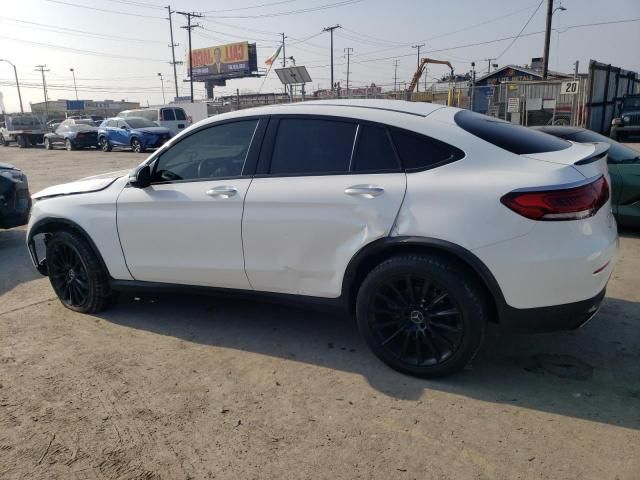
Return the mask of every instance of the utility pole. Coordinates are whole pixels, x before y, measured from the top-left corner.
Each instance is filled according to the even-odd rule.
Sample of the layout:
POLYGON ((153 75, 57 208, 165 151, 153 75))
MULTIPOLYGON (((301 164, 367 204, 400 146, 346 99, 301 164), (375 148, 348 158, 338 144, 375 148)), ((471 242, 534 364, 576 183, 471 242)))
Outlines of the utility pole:
POLYGON ((553 10, 553 0, 547 0, 546 26, 545 35, 544 45, 543 62, 543 71, 542 73, 543 79, 547 79, 548 73, 549 54, 551 30, 553 10))
POLYGON ((471 89, 470 102, 471 100, 470 111, 474 112, 475 94, 475 85, 476 79, 475 62, 471 63, 472 68, 471 89))
POLYGON ((488 62, 488 69, 487 74, 490 74, 491 72, 492 61, 498 59, 496 58, 489 58, 484 60, 488 62))
POLYGON ((350 86, 349 82, 350 76, 350 56, 353 51, 353 48, 349 47, 348 47, 344 49, 347 59, 346 86, 347 94, 347 98, 349 98, 349 94, 350 86))
POLYGON ((200 26, 199 24, 191 25, 191 18, 201 18, 203 15, 192 12, 186 12, 176 11, 175 13, 185 16, 187 19, 187 25, 180 27, 188 31, 188 39, 189 61, 189 67, 190 89, 190 102, 193 103, 194 98, 193 91, 192 58, 192 48, 191 33, 192 29, 200 26))
POLYGON ((172 54, 172 62, 169 63, 173 66, 174 79, 175 87, 175 94, 176 98, 179 97, 179 93, 177 77, 177 72, 176 65, 184 63, 180 61, 176 62, 175 57, 175 47, 180 45, 175 43, 174 42, 172 23, 172 19, 171 16, 173 12, 170 6, 167 6, 168 14, 168 18, 170 29, 170 38, 171 42, 170 46, 172 54))
POLYGON ((17 71, 15 64, 14 64, 8 60, 4 59, 0 59, 0 62, 5 62, 10 64, 13 68, 16 82, 16 86, 20 105, 21 113, 24 113, 21 95, 19 82, 18 78, 17 71))
POLYGON ((576 62, 574 62, 574 79, 576 79, 578 78, 579 64, 579 60, 576 60, 576 62))
POLYGON ((335 89, 334 80, 334 59, 333 38, 333 34, 335 29, 342 28, 341 25, 337 24, 336 25, 329 27, 323 28, 323 32, 329 31, 330 32, 331 44, 330 49, 331 47, 331 87, 332 93, 335 89))
POLYGON ((40 71, 42 75, 43 88, 45 104, 45 107, 47 119, 49 118, 48 100, 46 83, 45 76, 45 72, 51 71, 48 69, 46 69, 46 65, 38 65, 35 67, 35 71, 40 71))
POLYGON ((72 73, 74 82, 74 86, 76 98, 76 100, 79 100, 78 95, 77 85, 76 80, 74 68, 70 68, 70 70, 72 73))
POLYGON ((397 70, 399 62, 396 58, 394 61, 393 67, 394 65, 394 92, 397 92, 397 70))
MULTIPOLYGON (((282 37, 282 52, 283 54, 282 63, 284 69, 286 66, 286 49, 285 42, 286 36, 284 32, 281 33, 282 37)), ((289 95, 288 88, 288 87, 285 83, 284 88, 284 93, 288 95, 289 95)), ((289 99, 292 101, 292 98, 289 99)))
POLYGON ((166 104, 164 87, 164 83, 162 73, 157 73, 161 81, 162 91, 163 100, 163 104, 166 104))
MULTIPOLYGON (((421 47, 425 46, 425 43, 421 43, 423 44, 413 45, 412 48, 417 48, 417 68, 419 68, 420 64, 420 51, 421 47)), ((416 84, 416 92, 419 92, 419 79, 418 82, 416 84)))

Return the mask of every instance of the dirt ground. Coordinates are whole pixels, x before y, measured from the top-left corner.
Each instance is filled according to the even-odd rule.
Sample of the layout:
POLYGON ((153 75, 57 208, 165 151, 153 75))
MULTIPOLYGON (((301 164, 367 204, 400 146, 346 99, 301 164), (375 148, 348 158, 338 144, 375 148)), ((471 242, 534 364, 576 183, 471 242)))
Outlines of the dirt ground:
MULTIPOLYGON (((5 479, 346 479, 636 479, 640 478, 640 233, 621 232, 621 255, 600 313, 579 331, 529 336, 504 336, 492 328, 472 369, 442 381, 423 381, 398 374, 381 364, 359 339, 354 322, 342 315, 279 305, 211 297, 175 296, 125 296, 115 308, 95 316, 75 314, 59 305, 48 282, 29 265, 24 227, 0 232, 0 478, 5 479)), ((145 157, 127 152, 72 152, 0 147, 0 161, 13 163, 27 172, 33 192, 53 184, 138 164, 145 157)))

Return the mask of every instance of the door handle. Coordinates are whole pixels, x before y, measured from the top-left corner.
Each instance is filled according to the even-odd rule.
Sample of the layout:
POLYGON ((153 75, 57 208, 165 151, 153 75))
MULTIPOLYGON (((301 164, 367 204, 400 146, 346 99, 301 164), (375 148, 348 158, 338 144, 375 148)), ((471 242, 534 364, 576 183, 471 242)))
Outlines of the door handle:
POLYGON ((376 185, 363 184, 361 185, 354 185, 345 189, 344 194, 352 196, 361 196, 367 198, 371 198, 376 197, 384 193, 384 188, 376 185))
POLYGON ((205 194, 211 197, 229 198, 237 194, 238 192, 236 188, 232 186, 220 186, 209 189, 205 194))

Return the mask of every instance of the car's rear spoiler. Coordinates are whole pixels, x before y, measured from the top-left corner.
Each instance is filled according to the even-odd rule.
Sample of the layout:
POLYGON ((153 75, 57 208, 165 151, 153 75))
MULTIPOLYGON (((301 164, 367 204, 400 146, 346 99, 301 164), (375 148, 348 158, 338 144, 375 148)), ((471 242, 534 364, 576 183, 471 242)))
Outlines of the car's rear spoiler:
POLYGON ((595 149, 593 153, 575 163, 575 165, 584 165, 592 163, 597 161, 607 155, 610 145, 606 143, 602 142, 597 142, 593 144, 595 145, 595 149))

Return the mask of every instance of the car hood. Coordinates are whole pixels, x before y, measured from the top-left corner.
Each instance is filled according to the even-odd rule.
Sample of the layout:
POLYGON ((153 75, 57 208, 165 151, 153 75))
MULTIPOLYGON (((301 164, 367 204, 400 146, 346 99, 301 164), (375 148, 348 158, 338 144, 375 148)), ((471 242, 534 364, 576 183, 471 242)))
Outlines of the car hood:
POLYGON ((171 133, 169 129, 164 127, 145 127, 143 128, 135 129, 135 131, 147 134, 153 134, 158 135, 167 134, 171 133))
POLYGON ((11 165, 12 164, 4 163, 0 162, 0 169, 9 170, 17 170, 15 166, 11 165))
POLYGON ((102 190, 106 188, 119 178, 129 173, 129 170, 120 170, 99 175, 88 177, 75 181, 46 188, 32 195, 32 199, 41 199, 49 197, 93 192, 102 190))

